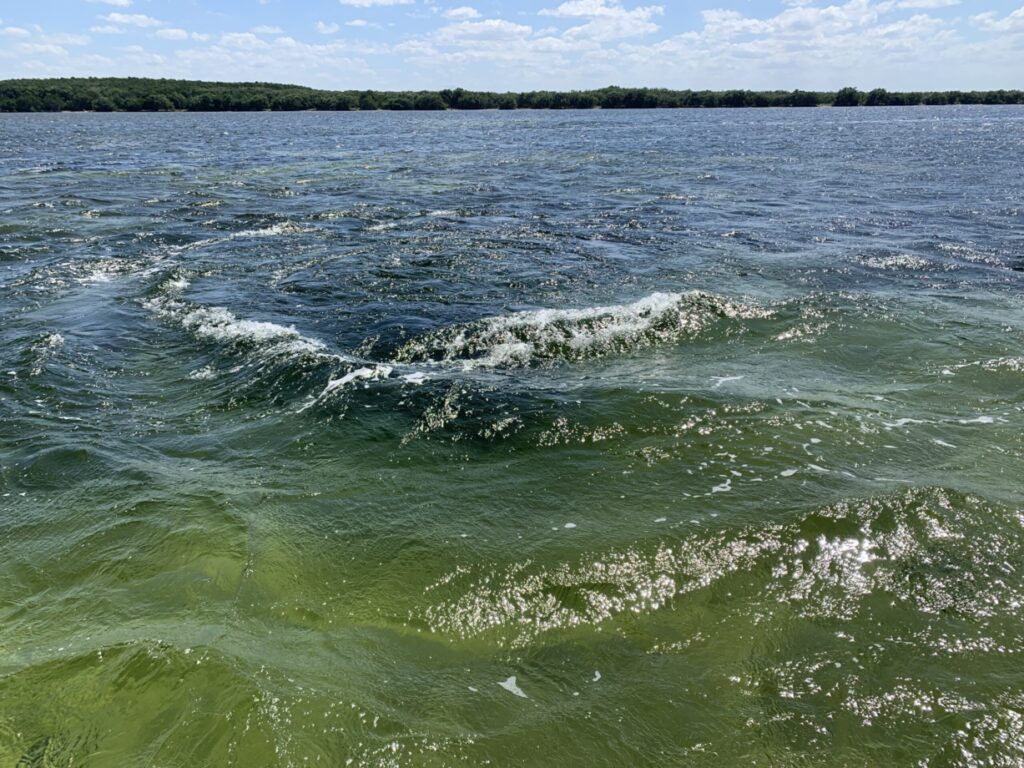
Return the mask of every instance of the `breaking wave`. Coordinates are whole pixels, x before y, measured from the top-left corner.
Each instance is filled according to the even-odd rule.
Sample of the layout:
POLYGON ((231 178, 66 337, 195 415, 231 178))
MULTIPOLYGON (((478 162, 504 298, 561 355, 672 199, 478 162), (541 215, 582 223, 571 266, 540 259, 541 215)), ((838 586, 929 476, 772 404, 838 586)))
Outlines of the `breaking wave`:
POLYGON ((707 293, 695 291, 686 293, 655 293, 629 304, 569 309, 546 309, 501 315, 441 329, 404 345, 395 353, 394 360, 401 362, 436 361, 462 361, 464 367, 521 367, 555 361, 574 361, 633 351, 694 336, 721 319, 771 318, 772 310, 736 302, 707 293))
POLYGON ((188 285, 181 277, 164 282, 162 292, 143 301, 143 306, 160 318, 180 327, 199 339, 222 344, 243 347, 256 347, 269 356, 290 356, 311 354, 326 357, 342 358, 327 352, 325 344, 319 340, 304 336, 292 326, 286 326, 271 322, 249 320, 240 318, 226 308, 201 306, 182 299, 176 295, 188 285))

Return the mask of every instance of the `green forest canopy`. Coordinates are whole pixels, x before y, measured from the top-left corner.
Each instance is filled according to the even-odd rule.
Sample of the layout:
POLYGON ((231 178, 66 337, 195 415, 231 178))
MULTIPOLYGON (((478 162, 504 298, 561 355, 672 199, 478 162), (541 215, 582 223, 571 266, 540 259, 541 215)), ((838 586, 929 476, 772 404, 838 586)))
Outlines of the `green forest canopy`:
POLYGON ((57 78, 0 80, 0 112, 111 111, 193 111, 408 110, 692 108, 855 106, 890 106, 962 104, 1024 104, 1024 92, 1017 90, 906 92, 890 92, 880 88, 865 93, 849 86, 836 92, 727 90, 723 91, 704 91, 614 87, 568 92, 542 91, 497 93, 452 89, 437 91, 331 91, 291 85, 264 83, 232 83, 140 78, 57 78))

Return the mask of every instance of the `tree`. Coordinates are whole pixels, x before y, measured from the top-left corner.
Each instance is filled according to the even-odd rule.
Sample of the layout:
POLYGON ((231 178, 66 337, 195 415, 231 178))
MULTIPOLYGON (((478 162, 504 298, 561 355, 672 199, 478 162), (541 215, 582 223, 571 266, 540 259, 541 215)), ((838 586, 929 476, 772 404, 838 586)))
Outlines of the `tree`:
POLYGON ((437 93, 431 93, 427 92, 421 94, 416 97, 414 105, 416 110, 427 111, 438 111, 447 109, 447 105, 441 95, 437 93))
POLYGON ((168 97, 162 94, 156 93, 152 93, 145 96, 142 102, 142 108, 146 111, 169 111, 174 109, 173 105, 168 97))
POLYGON ((886 89, 882 88, 876 88, 868 93, 864 101, 864 106, 885 106, 889 104, 889 95, 886 89))
POLYGON ((837 107, 851 107, 860 105, 860 92, 854 87, 844 87, 837 92, 833 105, 837 107))
POLYGON ((374 93, 371 91, 366 91, 359 95, 359 101, 358 103, 360 111, 370 111, 379 109, 379 104, 374 93))

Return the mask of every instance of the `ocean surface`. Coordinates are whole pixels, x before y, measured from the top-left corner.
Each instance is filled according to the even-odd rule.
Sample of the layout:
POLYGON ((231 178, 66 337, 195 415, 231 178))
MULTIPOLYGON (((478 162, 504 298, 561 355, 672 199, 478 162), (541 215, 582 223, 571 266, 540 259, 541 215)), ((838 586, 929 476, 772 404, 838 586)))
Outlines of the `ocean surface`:
POLYGON ((920 107, 869 109, 566 112, 0 115, 0 766, 1021 766, 1024 755, 1024 107, 920 107))

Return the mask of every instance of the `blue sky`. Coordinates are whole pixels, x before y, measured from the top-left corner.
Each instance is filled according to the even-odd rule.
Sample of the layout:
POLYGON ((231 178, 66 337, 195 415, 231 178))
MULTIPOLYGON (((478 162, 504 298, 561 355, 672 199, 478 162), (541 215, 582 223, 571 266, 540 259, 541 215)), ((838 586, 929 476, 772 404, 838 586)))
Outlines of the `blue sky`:
POLYGON ((850 84, 866 89, 881 86, 891 90, 1024 88, 1024 7, 1019 0, 852 0, 829 3, 816 0, 517 0, 42 0, 35 2, 0 1, 0 78, 58 76, 137 76, 287 82, 327 88, 430 89, 459 86, 486 90, 569 89, 619 84, 682 88, 833 89, 850 84))

